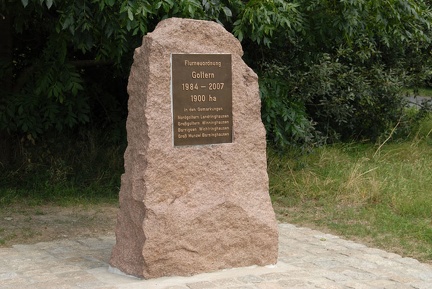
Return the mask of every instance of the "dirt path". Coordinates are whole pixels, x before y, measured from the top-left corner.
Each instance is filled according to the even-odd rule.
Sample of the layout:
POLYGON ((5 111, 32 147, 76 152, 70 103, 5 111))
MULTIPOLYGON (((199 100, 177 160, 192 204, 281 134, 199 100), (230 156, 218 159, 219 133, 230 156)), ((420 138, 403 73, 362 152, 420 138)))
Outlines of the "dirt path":
POLYGON ((65 207, 53 205, 32 206, 18 205, 14 205, 6 207, 0 207, 0 247, 9 247, 15 244, 26 244, 77 237, 93 237, 114 233, 118 208, 116 204, 99 204, 93 205, 65 207))

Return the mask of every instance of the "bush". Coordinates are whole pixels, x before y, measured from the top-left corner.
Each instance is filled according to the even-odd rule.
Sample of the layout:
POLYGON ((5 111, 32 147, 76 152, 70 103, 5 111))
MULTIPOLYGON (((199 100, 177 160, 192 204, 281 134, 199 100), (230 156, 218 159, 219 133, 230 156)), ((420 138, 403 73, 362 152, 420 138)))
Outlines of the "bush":
POLYGON ((36 139, 36 145, 24 138, 17 141, 21 156, 9 167, 0 166, 0 196, 0 204, 6 204, 18 200, 28 200, 37 202, 64 201, 117 201, 120 184, 120 176, 123 172, 123 154, 125 147, 125 142, 118 142, 113 140, 111 130, 101 131, 87 127, 78 131, 60 134, 53 132, 49 135, 45 135, 45 139, 36 139))

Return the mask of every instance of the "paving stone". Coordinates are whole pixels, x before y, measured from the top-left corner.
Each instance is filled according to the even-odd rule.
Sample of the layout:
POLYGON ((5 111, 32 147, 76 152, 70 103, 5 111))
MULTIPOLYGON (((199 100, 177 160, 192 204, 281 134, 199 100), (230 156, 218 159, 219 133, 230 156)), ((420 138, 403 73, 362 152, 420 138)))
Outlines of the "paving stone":
POLYGON ((325 269, 333 268, 341 267, 342 263, 336 260, 331 259, 327 258, 325 259, 318 260, 314 262, 312 262, 316 265, 321 268, 327 268, 325 269))
POLYGON ((316 287, 314 285, 308 284, 307 280, 295 279, 284 279, 286 280, 282 280, 278 281, 278 285, 279 284, 285 288, 304 288, 309 286, 313 286, 316 287))
POLYGON ((406 270, 407 275, 408 275, 423 281, 430 281, 432 285, 432 271, 426 271, 415 269, 410 268, 406 270))
POLYGON ((157 279, 143 280, 113 273, 108 270, 108 264, 102 260, 108 260, 115 240, 113 234, 97 238, 73 240, 62 240, 31 245, 18 245, 11 248, 0 248, 0 289, 139 289, 143 288, 150 289, 280 289, 290 288, 351 289, 430 289, 432 282, 432 266, 421 263, 411 258, 404 258, 399 255, 372 248, 313 230, 301 228, 287 224, 281 224, 279 238, 279 263, 273 267, 235 269, 182 278, 172 277, 157 279))
POLYGON ((367 284, 361 283, 357 282, 359 281, 353 281, 351 280, 346 282, 340 283, 345 286, 347 287, 345 288, 356 289, 380 289, 378 288, 367 284))
MULTIPOLYGON (((408 283, 417 281, 418 280, 410 276, 402 275, 393 275, 393 274, 389 272, 388 274, 392 274, 386 278, 389 280, 394 281, 396 281, 395 282, 407 284, 408 283)), ((382 274, 381 277, 383 277, 382 274)))
POLYGON ((334 272, 326 272, 322 274, 322 277, 324 277, 331 281, 338 282, 351 280, 353 279, 348 276, 340 273, 334 272))
POLYGON ((269 274, 264 274, 259 276, 259 277, 264 279, 265 280, 278 280, 288 277, 285 274, 281 273, 267 273, 269 274))
POLYGON ((416 282, 412 283, 409 283, 410 286, 415 289, 430 289, 431 287, 431 283, 429 282, 416 282))
POLYGON ((276 282, 264 282, 266 283, 261 283, 256 285, 257 288, 264 289, 284 289, 288 288, 276 282))
POLYGON ((10 279, 14 279, 18 277, 19 276, 17 272, 13 272, 11 271, 9 272, 4 272, 0 273, 0 281, 2 281, 10 279))
POLYGON ((322 278, 318 278, 313 280, 312 280, 309 282, 317 288, 328 289, 347 289, 347 287, 343 285, 333 281, 322 278))
POLYGON ((259 283, 263 281, 263 279, 257 276, 251 275, 245 275, 247 276, 243 276, 236 279, 244 283, 259 283))
POLYGON ((243 283, 239 281, 234 278, 226 278, 224 279, 216 280, 212 282, 216 287, 227 288, 235 286, 243 285, 241 284, 243 283))
POLYGON ((213 283, 205 281, 203 282, 198 282, 194 283, 186 284, 190 289, 203 289, 212 288, 216 288, 216 287, 213 283))
POLYGON ((409 285, 391 281, 389 280, 375 280, 377 281, 372 281, 367 284, 369 284, 376 287, 376 288, 387 289, 412 289, 412 286, 409 285))

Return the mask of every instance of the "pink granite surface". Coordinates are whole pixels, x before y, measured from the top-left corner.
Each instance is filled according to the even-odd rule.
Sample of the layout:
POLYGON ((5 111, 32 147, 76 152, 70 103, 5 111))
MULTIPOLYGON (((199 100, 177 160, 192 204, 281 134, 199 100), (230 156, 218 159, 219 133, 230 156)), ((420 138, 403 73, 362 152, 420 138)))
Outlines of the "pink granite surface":
POLYGON ((128 274, 148 279, 164 276, 185 276, 227 268, 273 264, 277 262, 278 242, 278 228, 268 191, 268 177, 266 168, 266 147, 265 130, 260 118, 260 104, 257 75, 241 60, 243 52, 239 41, 217 23, 205 21, 171 18, 161 22, 154 31, 145 36, 141 47, 136 49, 128 86, 129 98, 129 113, 127 122, 128 144, 125 154, 125 172, 122 177, 120 196, 120 208, 116 233, 116 244, 113 249, 110 265, 128 274), (232 88, 233 143, 194 146, 174 147, 173 142, 170 77, 170 53, 183 53, 232 54, 232 88))

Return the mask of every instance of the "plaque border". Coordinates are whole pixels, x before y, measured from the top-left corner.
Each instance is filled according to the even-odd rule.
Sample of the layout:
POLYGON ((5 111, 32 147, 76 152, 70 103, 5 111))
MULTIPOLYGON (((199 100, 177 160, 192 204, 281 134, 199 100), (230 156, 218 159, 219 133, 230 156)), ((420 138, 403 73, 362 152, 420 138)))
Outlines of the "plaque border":
POLYGON ((218 145, 225 144, 229 144, 234 142, 234 123, 232 110, 233 100, 233 79, 232 70, 233 72, 232 66, 233 62, 232 61, 232 53, 183 53, 171 52, 170 55, 170 89, 171 111, 171 116, 172 122, 171 126, 172 134, 172 143, 173 147, 178 148, 184 147, 199 146, 218 145), (185 144, 175 144, 175 127, 174 102, 173 77, 173 55, 203 55, 201 56, 209 55, 213 56, 214 55, 230 55, 230 66, 229 70, 230 80, 230 99, 231 97, 230 106, 229 117, 230 125, 229 123, 230 129, 230 141, 215 142, 209 143, 185 144))

